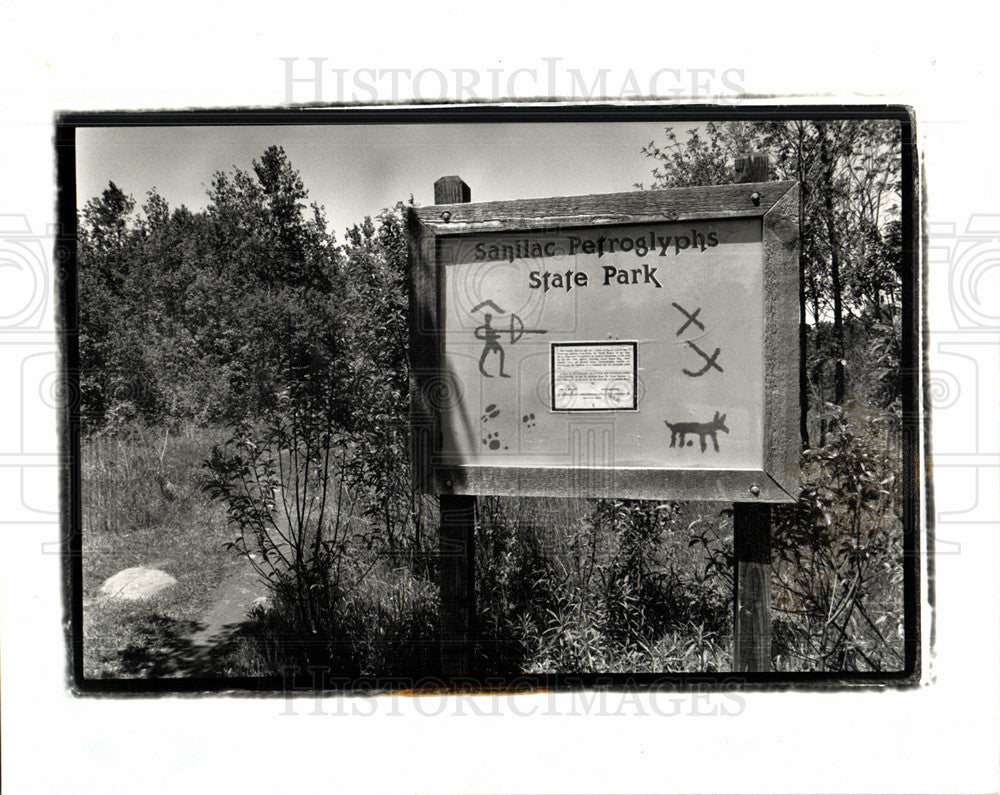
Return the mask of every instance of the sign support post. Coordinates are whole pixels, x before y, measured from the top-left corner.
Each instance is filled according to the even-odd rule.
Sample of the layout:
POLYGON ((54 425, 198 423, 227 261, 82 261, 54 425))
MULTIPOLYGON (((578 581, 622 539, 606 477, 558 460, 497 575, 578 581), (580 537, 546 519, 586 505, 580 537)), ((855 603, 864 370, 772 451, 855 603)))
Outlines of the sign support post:
MULTIPOLYGON (((475 621, 475 522, 477 498, 469 495, 439 494, 440 516, 439 536, 440 638, 441 672, 446 678, 471 674, 475 621)), ((469 186, 457 176, 445 176, 434 183, 434 204, 468 203, 472 200, 469 186)))
POLYGON ((734 645, 733 650, 734 670, 738 672, 767 672, 770 668, 770 608, 771 508, 769 504, 742 503, 737 501, 734 505, 733 521, 734 527, 734 645))
MULTIPOLYGON (((771 628, 770 592, 771 578, 771 505, 766 503, 735 502, 733 514, 734 540, 734 576, 733 663, 735 672, 766 672, 770 670, 771 658, 770 638, 771 628)), ((763 182, 770 179, 768 156, 754 153, 737 159, 735 165, 737 183, 763 182)))
POLYGON ((475 622, 475 579, 474 556, 475 550, 474 531, 477 500, 476 496, 443 494, 439 496, 440 504, 439 546, 440 628, 441 671, 446 678, 471 674, 473 637, 475 622))

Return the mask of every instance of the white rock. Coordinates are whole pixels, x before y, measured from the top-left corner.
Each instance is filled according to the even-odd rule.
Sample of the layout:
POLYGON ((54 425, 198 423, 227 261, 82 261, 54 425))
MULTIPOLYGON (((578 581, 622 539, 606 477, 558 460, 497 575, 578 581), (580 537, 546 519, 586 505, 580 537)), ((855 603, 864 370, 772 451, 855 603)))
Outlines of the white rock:
POLYGON ((142 567, 133 567, 119 572, 106 580, 100 590, 100 594, 106 597, 125 600, 137 600, 149 598, 176 584, 178 580, 164 571, 142 567))

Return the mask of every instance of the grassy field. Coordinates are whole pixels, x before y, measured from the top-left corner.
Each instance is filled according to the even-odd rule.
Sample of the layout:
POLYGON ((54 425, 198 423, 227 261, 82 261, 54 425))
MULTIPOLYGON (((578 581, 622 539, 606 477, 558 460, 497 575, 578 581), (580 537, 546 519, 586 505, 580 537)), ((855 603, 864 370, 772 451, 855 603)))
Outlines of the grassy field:
MULTIPOLYGON (((593 500, 507 500, 484 498, 482 502, 477 548, 477 596, 484 639, 478 656, 485 671, 555 671, 722 670, 727 664, 728 615, 723 594, 716 598, 702 580, 708 560, 702 547, 690 544, 689 526, 700 527, 725 545, 725 520, 720 531, 716 506, 695 516, 673 508, 652 512, 650 522, 641 559, 620 544, 613 522, 633 522, 636 516, 597 516, 593 500), (654 639, 642 624, 658 609, 663 632, 654 639), (607 634, 612 625, 620 630, 614 638, 607 634)), ((120 437, 89 437, 83 444, 84 532, 83 536, 84 664, 88 678, 175 675, 217 585, 244 564, 223 544, 233 539, 221 504, 211 502, 202 491, 203 463, 226 430, 193 427, 177 431, 138 428, 120 437), (98 597, 100 586, 112 574, 135 565, 160 569, 176 577, 179 583, 157 597, 139 602, 119 602, 98 597)), ((434 668, 438 599, 431 561, 380 559, 371 548, 355 548, 352 571, 364 572, 336 606, 337 620, 326 642, 305 641, 290 605, 275 604, 269 611, 255 610, 246 628, 237 635, 218 674, 259 675, 317 657, 339 664, 347 675, 420 675, 434 668)))
MULTIPOLYGON (((557 673, 721 672, 732 669, 732 510, 730 504, 585 500, 511 499, 480 497, 476 543, 476 598, 480 638, 474 657, 478 674, 557 673)), ((238 532, 227 525, 224 504, 206 495, 204 461, 227 434, 225 428, 190 428, 181 430, 137 429, 114 437, 92 436, 83 442, 84 667, 89 678, 191 674, 182 664, 221 583, 249 565, 226 545, 238 532), (154 599, 126 604, 98 596, 105 578, 133 565, 161 569, 177 578, 178 584, 154 599)), ((842 418, 837 437, 810 458, 805 473, 821 484, 816 506, 800 505, 775 531, 773 652, 776 670, 892 670, 901 666, 901 529, 884 472, 890 472, 899 453, 892 433, 842 418), (834 490, 858 496, 853 503, 827 500, 834 490), (851 428, 865 434, 861 447, 851 428)), ((203 674, 257 676, 279 673, 288 667, 327 666, 334 676, 422 676, 435 671, 437 658, 436 509, 425 510, 418 544, 399 538, 389 546, 377 512, 353 515, 328 593, 307 618, 292 588, 273 593, 268 607, 258 607, 203 674)), ((366 499, 362 488, 349 498, 359 504, 366 499)))
POLYGON ((114 438, 94 436, 82 441, 84 647, 84 673, 92 678, 135 676, 170 673, 170 661, 183 653, 188 637, 197 629, 199 616, 211 600, 214 587, 242 564, 223 544, 230 539, 222 506, 211 504, 200 491, 201 465, 219 434, 207 429, 190 428, 174 432, 138 428, 114 438), (101 584, 117 571, 136 566, 160 569, 177 578, 177 584, 156 597, 138 602, 120 602, 99 597, 101 584))

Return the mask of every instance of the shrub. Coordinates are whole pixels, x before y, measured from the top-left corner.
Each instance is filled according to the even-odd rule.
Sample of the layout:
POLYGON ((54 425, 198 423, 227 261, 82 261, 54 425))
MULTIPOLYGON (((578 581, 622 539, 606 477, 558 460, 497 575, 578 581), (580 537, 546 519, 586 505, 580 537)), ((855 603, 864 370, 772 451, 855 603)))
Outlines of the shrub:
POLYGON ((826 407, 826 443, 803 454, 803 486, 797 505, 775 512, 774 549, 775 594, 774 651, 778 670, 857 670, 882 671, 902 668, 902 583, 903 573, 899 420, 893 415, 876 415, 855 405, 826 407))

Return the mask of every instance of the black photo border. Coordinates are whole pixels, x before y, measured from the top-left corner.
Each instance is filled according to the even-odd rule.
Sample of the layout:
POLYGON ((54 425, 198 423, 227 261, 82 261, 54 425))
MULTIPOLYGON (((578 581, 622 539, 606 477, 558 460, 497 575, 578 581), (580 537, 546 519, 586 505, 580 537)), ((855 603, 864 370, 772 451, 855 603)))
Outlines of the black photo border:
MULTIPOLYGON (((77 695, 152 695, 182 693, 272 696, 286 698, 292 695, 462 692, 507 693, 572 690, 721 692, 829 688, 918 687, 921 667, 921 534, 933 547, 927 383, 921 376, 925 369, 927 342, 922 332, 926 291, 920 245, 920 186, 915 116, 909 107, 898 105, 792 105, 559 104, 551 104, 510 105, 454 104, 448 105, 299 107, 267 110, 249 109, 109 112, 59 112, 54 119, 57 229, 53 267, 57 291, 57 326, 64 400, 59 410, 61 509, 68 687, 77 695), (338 679, 311 671, 291 671, 279 677, 96 679, 83 676, 82 527, 77 270, 76 130, 97 127, 125 127, 491 123, 552 123, 653 122, 666 124, 712 121, 777 121, 794 119, 822 121, 882 120, 900 123, 902 144, 901 216, 902 238, 902 426, 904 663, 900 670, 888 672, 785 673, 779 672, 742 673, 572 674, 526 675, 504 678, 442 680, 432 674, 418 680, 386 678, 338 679), (920 481, 925 481, 926 523, 922 518, 920 481)), ((933 608, 933 594, 928 586, 928 601, 933 608)))

